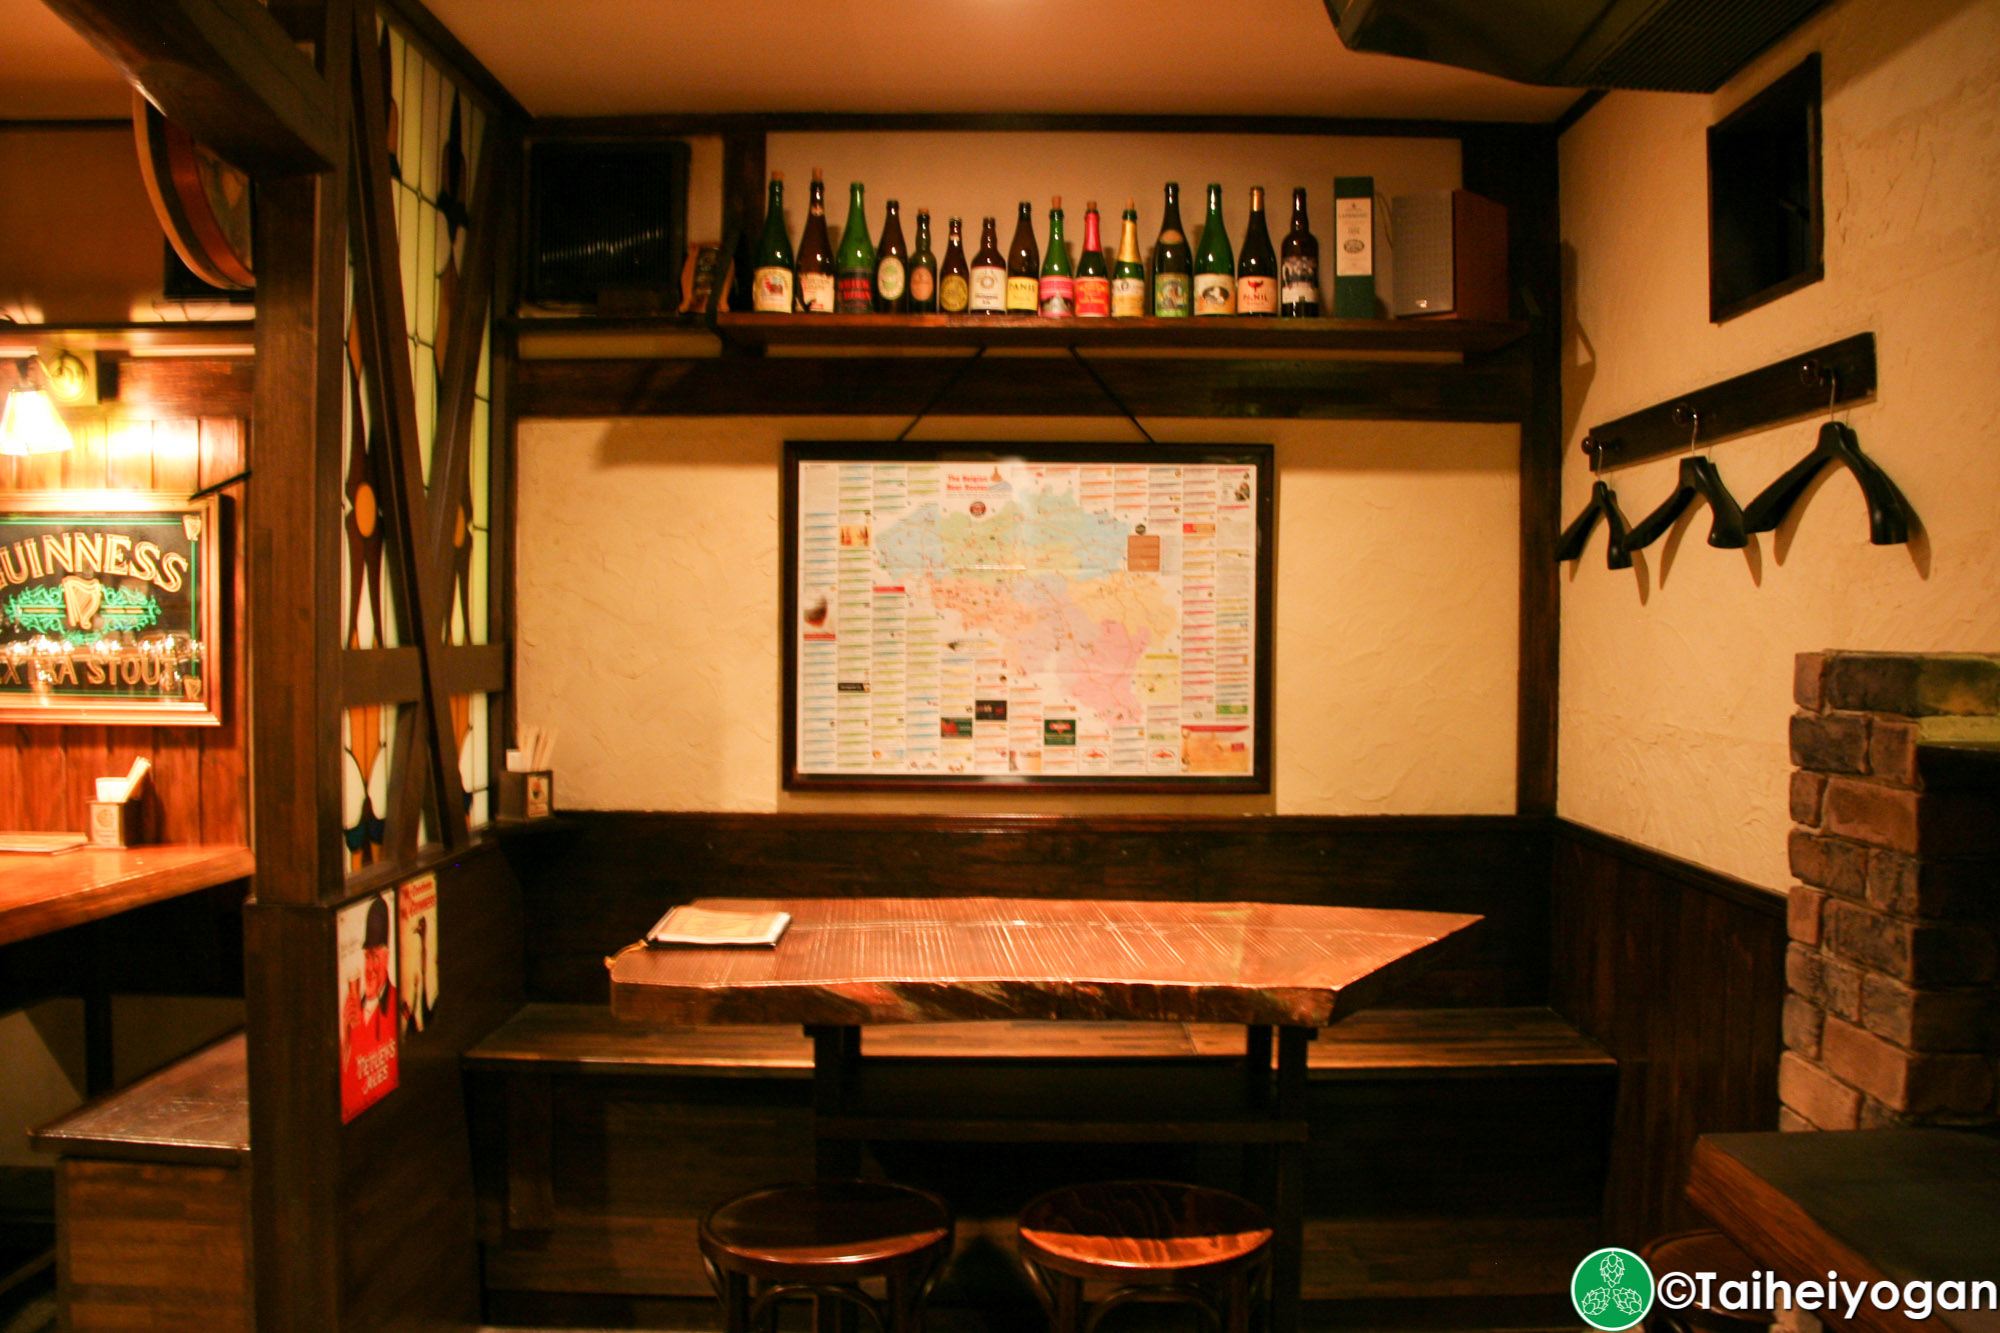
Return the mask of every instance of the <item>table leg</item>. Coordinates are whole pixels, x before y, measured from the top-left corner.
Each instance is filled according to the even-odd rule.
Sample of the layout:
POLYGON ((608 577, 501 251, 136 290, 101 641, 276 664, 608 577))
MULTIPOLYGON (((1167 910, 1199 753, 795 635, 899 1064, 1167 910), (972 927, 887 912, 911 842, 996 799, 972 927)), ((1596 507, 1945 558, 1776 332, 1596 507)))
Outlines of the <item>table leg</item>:
POLYGON ((830 1027, 809 1027, 805 1030, 814 1042, 814 1075, 813 1094, 816 1172, 820 1178, 854 1178, 860 1174, 863 1145, 859 1141, 829 1137, 820 1132, 819 1122, 822 1118, 840 1116, 850 1109, 859 1062, 861 1033, 857 1025, 830 1027))
MULTIPOLYGON (((1306 1142, 1288 1141, 1276 1145, 1271 1286, 1272 1300, 1271 1333, 1298 1333, 1302 1309, 1303 1226, 1306 1142)), ((1304 1122, 1306 1115, 1306 1081, 1307 1051, 1314 1029, 1284 1026, 1278 1033, 1277 1091, 1273 1111, 1276 1120, 1304 1122)))

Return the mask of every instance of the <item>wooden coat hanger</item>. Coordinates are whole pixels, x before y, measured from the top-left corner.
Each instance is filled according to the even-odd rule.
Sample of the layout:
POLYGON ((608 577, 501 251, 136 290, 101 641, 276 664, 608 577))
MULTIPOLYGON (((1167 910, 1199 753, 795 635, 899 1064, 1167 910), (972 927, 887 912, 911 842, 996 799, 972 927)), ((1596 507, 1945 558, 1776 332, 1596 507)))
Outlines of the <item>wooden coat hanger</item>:
POLYGON ((1589 505, 1571 522, 1558 539, 1556 558, 1559 563, 1579 559, 1600 515, 1606 520, 1608 530, 1607 567, 1613 569, 1630 568, 1633 562, 1627 545, 1628 527, 1617 504, 1614 493, 1604 481, 1596 480, 1589 505))
POLYGON ((1753 533, 1776 529, 1816 475, 1830 463, 1840 463, 1856 477, 1867 505, 1872 545, 1907 543, 1915 513, 1896 485, 1876 463, 1861 453, 1856 433, 1844 423, 1830 420, 1822 425, 1815 448, 1757 495, 1743 513, 1746 530, 1753 533))

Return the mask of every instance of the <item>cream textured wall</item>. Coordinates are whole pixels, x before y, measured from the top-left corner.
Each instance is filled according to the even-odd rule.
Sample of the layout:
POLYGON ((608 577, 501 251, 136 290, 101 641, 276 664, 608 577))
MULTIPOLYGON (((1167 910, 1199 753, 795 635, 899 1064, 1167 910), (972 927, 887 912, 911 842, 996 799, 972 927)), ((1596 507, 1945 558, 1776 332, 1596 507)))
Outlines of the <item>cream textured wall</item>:
MULTIPOLYGON (((1613 92, 1561 140, 1563 234, 1575 264, 1564 400, 1569 426, 1564 485, 1566 515, 1587 501, 1591 477, 1577 446, 1588 426, 1851 334, 1873 330, 1880 360, 1877 398, 1844 415, 1915 506, 1925 530, 1908 546, 1870 547, 1859 489, 1845 472, 1828 473, 1784 526, 1737 553, 1707 548, 1705 506, 1623 571, 1606 571, 1601 526, 1583 559, 1563 575, 1559 809, 1564 816, 1775 889, 1786 887, 1792 656, 1820 648, 1991 651, 2000 647, 2000 214, 2000 0, 1841 0, 1712 97, 1613 92), (1717 327, 1707 322, 1705 129, 1814 50, 1822 53, 1826 279, 1717 327)), ((1819 422, 1806 420, 1723 442, 1712 456, 1742 504, 1813 445, 1819 422)), ((1670 456, 1609 474, 1626 516, 1636 521, 1673 490, 1678 460, 1670 456)))
MULTIPOLYGON (((731 418, 523 423, 519 454, 518 699, 524 722, 558 727, 558 804, 568 808, 614 809, 1375 813, 1501 813, 1513 810, 1519 434, 1514 427, 1347 422, 1149 422, 1160 440, 1275 442, 1278 472, 1274 794, 1267 798, 988 795, 786 796, 780 787, 779 465, 783 439, 893 438, 903 420, 731 418)), ((919 428, 920 439, 1131 439, 1122 421, 933 419, 919 428)))

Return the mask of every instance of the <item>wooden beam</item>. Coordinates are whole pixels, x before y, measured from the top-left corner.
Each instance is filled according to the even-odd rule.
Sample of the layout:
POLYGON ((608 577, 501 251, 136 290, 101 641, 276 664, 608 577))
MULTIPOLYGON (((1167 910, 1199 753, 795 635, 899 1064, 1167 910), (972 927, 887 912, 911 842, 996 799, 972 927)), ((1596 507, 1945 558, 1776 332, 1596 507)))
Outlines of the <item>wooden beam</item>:
MULTIPOLYGON (((425 669, 420 655, 413 646, 383 649, 344 650, 341 660, 343 708, 414 702, 421 697, 425 669)), ((503 643, 441 648, 437 654, 440 673, 450 694, 489 693, 505 689, 508 678, 507 649, 503 643)))
MULTIPOLYGON (((963 361, 955 357, 739 358, 519 361, 514 375, 515 411, 521 417, 596 418, 619 416, 823 415, 913 415, 926 405, 963 361)), ((1309 360, 1212 360, 1092 358, 1091 365, 1139 417, 1519 421, 1527 406, 1522 368, 1505 362, 1476 366, 1428 363, 1309 360)), ((988 357, 968 369, 934 409, 939 415, 1119 415, 1119 407, 1070 359, 988 357)))
POLYGON ((334 168, 342 152, 337 100, 331 88, 273 16, 255 0, 48 0, 50 7, 107 57, 155 106, 204 145, 247 172, 278 175, 319 173, 334 168))
POLYGON ((676 113, 612 116, 541 117, 532 124, 534 138, 585 137, 643 137, 750 132, 884 132, 911 131, 1135 133, 1455 138, 1485 123, 1443 120, 1295 116, 1012 113, 749 112, 745 113, 676 113))
POLYGON ((386 142, 386 96, 375 51, 375 7, 371 0, 358 0, 355 18, 356 40, 367 48, 356 51, 352 69, 356 93, 352 209, 357 255, 354 288, 373 418, 381 425, 385 460, 386 510, 402 572, 404 640, 424 656, 426 680, 421 700, 429 760, 392 791, 391 830, 414 827, 414 813, 426 786, 436 794, 436 832, 448 848, 462 847, 469 838, 445 688, 428 653, 442 638, 436 618, 440 610, 426 594, 428 582, 420 522, 427 505, 401 274, 401 257, 386 142), (428 775, 428 784, 415 780, 418 772, 428 775))

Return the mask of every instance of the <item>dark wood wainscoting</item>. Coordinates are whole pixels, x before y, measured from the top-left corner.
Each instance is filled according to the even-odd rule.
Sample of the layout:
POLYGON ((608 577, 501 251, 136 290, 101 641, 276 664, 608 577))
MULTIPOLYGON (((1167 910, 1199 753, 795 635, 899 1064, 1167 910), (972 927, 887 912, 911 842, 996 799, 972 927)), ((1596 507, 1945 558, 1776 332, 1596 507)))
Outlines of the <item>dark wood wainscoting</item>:
POLYGON ((310 1276, 279 1295, 264 1291, 259 1313, 280 1304, 281 1328, 332 1327, 428 1331, 476 1324, 479 1318, 470 1137, 459 1057, 521 1005, 521 921, 518 885, 504 858, 487 846, 437 866, 439 986, 435 1016, 427 1031, 405 1033, 400 1048, 398 1088, 344 1127, 338 1116, 334 908, 252 904, 247 913, 252 988, 250 1073, 255 1172, 272 1177, 283 1204, 257 1230, 292 1237, 288 1270, 310 1276), (311 1314, 314 1300, 334 1303, 332 1316, 311 1314))
POLYGON ((1547 1003, 1547 824, 1508 817, 1002 817, 596 812, 565 816, 545 831, 508 840, 526 894, 527 986, 531 1000, 604 1003, 608 994, 603 958, 641 935, 669 906, 703 896, 991 896, 1234 900, 1313 903, 1480 913, 1488 919, 1460 954, 1442 962, 1395 1001, 1402 1004, 1529 1005, 1547 1003))
POLYGON ((1553 930, 1550 995, 1551 1006, 1618 1059, 1620 1075, 1604 1213, 1605 1243, 1633 1246, 1659 1234, 1702 1222, 1683 1194, 1695 1137, 1701 1133, 1775 1128, 1787 930, 1784 899, 1747 883, 1566 821, 1555 830, 1551 890, 1553 930))

